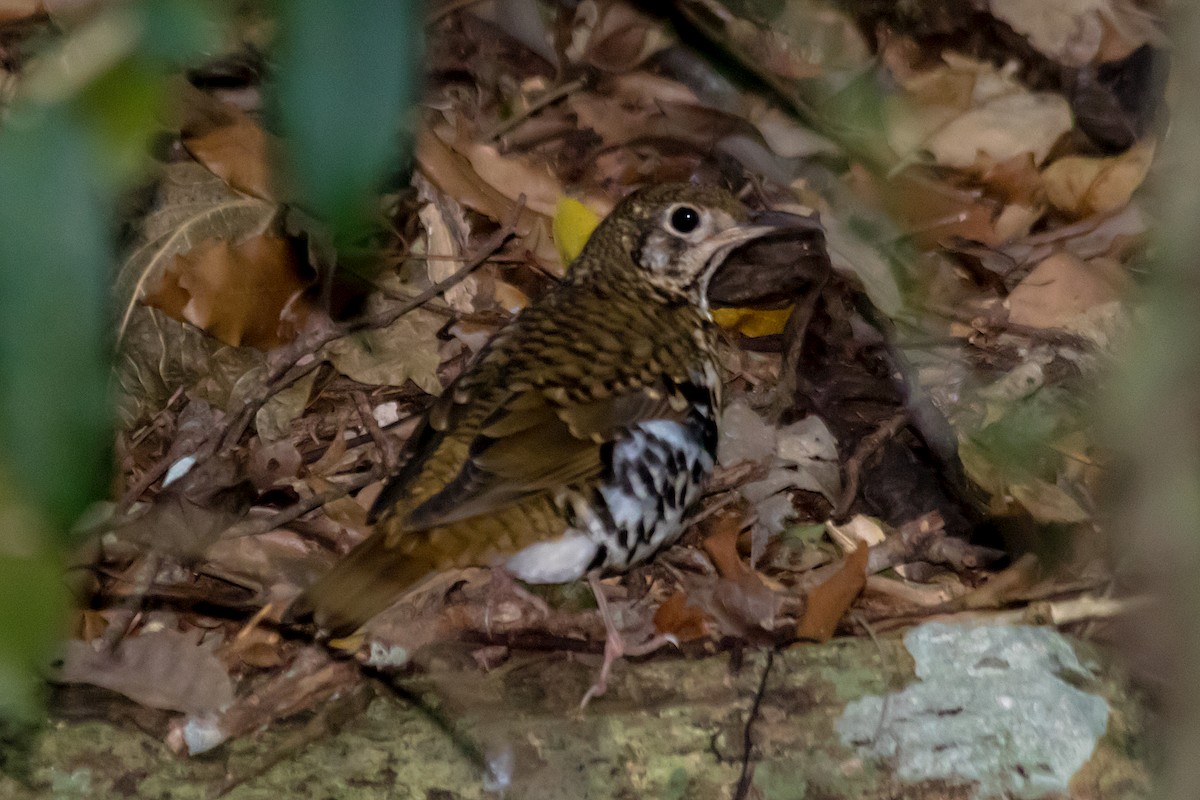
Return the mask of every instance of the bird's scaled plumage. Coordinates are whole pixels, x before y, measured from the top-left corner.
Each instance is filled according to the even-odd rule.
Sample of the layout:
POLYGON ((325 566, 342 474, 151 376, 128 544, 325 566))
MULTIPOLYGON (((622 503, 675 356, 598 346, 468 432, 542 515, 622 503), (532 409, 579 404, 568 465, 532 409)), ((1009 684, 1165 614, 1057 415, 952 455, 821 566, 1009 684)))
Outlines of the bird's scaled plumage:
POLYGON ((714 463, 720 393, 714 331, 704 297, 708 280, 728 252, 740 244, 787 226, 814 227, 806 218, 774 216, 761 224, 729 193, 713 187, 680 184, 651 187, 631 194, 598 226, 563 282, 524 310, 486 346, 432 406, 406 446, 404 465, 383 490, 372 511, 377 530, 294 603, 293 614, 312 612, 319 626, 338 635, 351 632, 429 574, 448 568, 503 565, 519 579, 537 583, 566 582, 598 569, 623 569, 648 558, 680 536, 686 514, 714 463))

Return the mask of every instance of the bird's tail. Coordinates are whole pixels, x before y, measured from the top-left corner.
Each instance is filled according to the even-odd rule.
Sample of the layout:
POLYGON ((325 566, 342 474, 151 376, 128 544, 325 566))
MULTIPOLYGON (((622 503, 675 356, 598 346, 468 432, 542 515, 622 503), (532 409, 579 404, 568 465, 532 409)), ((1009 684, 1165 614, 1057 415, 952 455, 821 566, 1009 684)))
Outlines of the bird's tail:
POLYGON ((311 616, 318 627, 336 637, 348 636, 370 619, 393 603, 405 590, 412 587, 436 569, 435 564, 419 552, 400 552, 394 547, 389 547, 383 531, 378 531, 359 544, 327 573, 295 600, 286 612, 285 621, 296 622, 311 616))

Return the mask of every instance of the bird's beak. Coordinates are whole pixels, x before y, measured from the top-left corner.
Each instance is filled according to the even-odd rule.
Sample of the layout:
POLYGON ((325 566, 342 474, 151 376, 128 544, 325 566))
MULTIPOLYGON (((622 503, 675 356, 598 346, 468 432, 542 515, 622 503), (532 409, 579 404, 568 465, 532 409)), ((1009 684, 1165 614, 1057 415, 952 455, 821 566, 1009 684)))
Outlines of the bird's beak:
POLYGON ((713 237, 719 244, 719 250, 727 251, 743 243, 771 235, 784 235, 795 232, 810 231, 823 231, 822 226, 815 214, 811 217, 773 210, 766 210, 752 214, 747 220, 732 227, 713 237))

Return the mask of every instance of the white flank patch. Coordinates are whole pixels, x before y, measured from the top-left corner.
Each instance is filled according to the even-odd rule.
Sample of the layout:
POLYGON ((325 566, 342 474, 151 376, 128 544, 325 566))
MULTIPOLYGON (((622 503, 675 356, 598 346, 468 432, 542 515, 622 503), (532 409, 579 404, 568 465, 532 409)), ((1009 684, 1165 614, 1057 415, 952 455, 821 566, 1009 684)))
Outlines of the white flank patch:
POLYGON ((652 420, 638 424, 637 428, 667 443, 672 447, 681 450, 690 454, 698 449, 697 443, 688 436, 683 425, 677 422, 666 420, 652 420))
POLYGON ((508 571, 518 578, 529 583, 562 583, 579 579, 585 572, 595 555, 597 546, 586 534, 571 534, 550 541, 536 543, 525 548, 511 557, 506 564, 508 571))

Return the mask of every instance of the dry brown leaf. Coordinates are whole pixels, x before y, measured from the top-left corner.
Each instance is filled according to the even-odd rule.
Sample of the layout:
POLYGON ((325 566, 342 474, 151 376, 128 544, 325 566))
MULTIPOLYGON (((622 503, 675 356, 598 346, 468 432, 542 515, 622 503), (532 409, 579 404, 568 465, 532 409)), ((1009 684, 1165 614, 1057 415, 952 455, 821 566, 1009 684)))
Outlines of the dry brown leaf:
POLYGON ((102 636, 108 627, 109 623, 108 619, 100 612, 89 609, 80 609, 75 612, 72 627, 72 633, 74 637, 85 642, 90 642, 102 636))
POLYGON ((680 642, 691 641, 709 635, 709 624, 706 616, 702 610, 689 604, 686 592, 677 589, 656 611, 653 618, 654 626, 659 634, 672 635, 680 642))
POLYGON ((521 195, 525 196, 526 207, 540 215, 549 218, 553 216, 559 198, 565 194, 565 189, 545 162, 502 154, 495 146, 477 142, 459 142, 455 147, 469 162, 474 172, 482 181, 514 203, 521 195))
POLYGON ((123 639, 112 654, 98 649, 93 644, 76 640, 67 643, 63 668, 57 680, 68 683, 85 683, 116 691, 145 706, 189 713, 217 712, 234 702, 233 685, 224 665, 211 649, 200 644, 200 632, 181 633, 173 630, 159 630, 123 639))
POLYGON ((317 376, 318 371, 314 370, 270 397, 255 414, 255 430, 264 441, 273 441, 285 438, 290 435, 293 421, 300 417, 307 405, 317 376))
POLYGON ((796 636, 802 639, 819 642, 828 641, 832 636, 838 623, 865 586, 869 548, 863 543, 847 554, 843 562, 829 570, 822 570, 821 582, 806 591, 804 612, 796 627, 796 636))
POLYGON ((1059 252, 1042 261, 1013 289, 1007 300, 1010 322, 1041 328, 1073 328, 1073 321, 1094 307, 1122 299, 1128 292, 1131 282, 1122 265, 1114 260, 1101 258, 1086 262, 1071 253, 1059 252))
POLYGON ((437 333, 444 324, 444 319, 433 313, 417 309, 401 317, 385 329, 364 331, 334 341, 326 349, 327 357, 339 372, 363 384, 400 386, 410 379, 423 390, 431 394, 439 394, 442 388, 436 372, 440 362, 437 333))
POLYGON ((721 577, 735 581, 751 570, 743 563, 737 552, 737 540, 741 529, 742 511, 738 509, 728 509, 714 515, 702 526, 706 534, 703 543, 703 547, 721 577))
POLYGON ((939 165, 965 169, 975 166, 981 154, 996 162, 1004 162, 1030 153, 1035 163, 1041 164, 1060 137, 1072 128, 1073 118, 1068 101, 1057 93, 1014 92, 997 97, 966 112, 942 126, 922 146, 931 153, 939 165))
MULTIPOLYGON (((705 609, 725 634, 752 636, 774 629, 781 601, 762 580, 760 576, 743 562, 737 552, 737 543, 745 511, 736 506, 713 515, 701 525, 706 534, 702 546, 716 568, 721 579, 711 589, 711 596, 705 609)), ((697 596, 693 598, 698 602, 702 599, 697 596)))
POLYGON ((256 589, 262 602, 293 598, 304 587, 309 585, 330 566, 324 553, 316 553, 317 546, 310 537, 300 535, 290 530, 281 528, 267 533, 248 536, 229 536, 220 539, 207 548, 203 556, 206 572, 256 589))
POLYGON ((583 61, 605 72, 624 72, 633 69, 657 52, 670 44, 663 25, 627 4, 611 3, 600 4, 592 0, 586 0, 578 5, 572 24, 571 40, 564 54, 574 62, 583 61))
POLYGON ((276 630, 255 626, 241 630, 222 650, 221 657, 231 666, 245 665, 256 668, 268 668, 279 666, 283 661, 281 650, 282 636, 276 630))
POLYGON ((1050 2, 1043 0, 988 0, 989 11, 997 18, 1025 37, 1035 49, 1066 67, 1078 67, 1123 57, 1146 42, 1160 43, 1164 38, 1152 6, 1118 0, 1077 0, 1050 2))
MULTIPOLYGON (((512 194, 511 198, 482 179, 475 171, 470 160, 458 152, 429 127, 423 126, 417 135, 416 148, 417 161, 424 175, 445 194, 456 199, 465 206, 497 221, 509 218, 514 207, 516 197, 526 189, 520 184, 505 186, 512 194)), ((517 218, 516 230, 524 245, 534 256, 541 267, 557 272, 562 270, 550 233, 550 217, 537 212, 526 206, 517 218)), ((453 138, 453 132, 442 130, 448 138, 453 138)), ((551 214, 556 196, 549 201, 551 214)))
POLYGON ((195 159, 237 191, 271 202, 276 201, 276 194, 273 190, 269 163, 269 150, 272 146, 271 139, 257 122, 247 115, 236 113, 231 116, 232 123, 211 129, 200 135, 182 139, 183 145, 195 159))
POLYGON ((302 296, 310 281, 302 276, 302 267, 290 242, 277 236, 261 234, 235 244, 222 240, 208 240, 186 253, 178 254, 163 275, 159 286, 144 299, 145 304, 159 308, 174 318, 197 326, 221 341, 234 346, 246 345, 266 350, 290 341, 314 307, 302 296))
POLYGON ((1155 151, 1155 144, 1151 141, 1143 141, 1118 156, 1103 158, 1079 156, 1068 156, 1051 163, 1042 173, 1048 199, 1057 208, 1077 218, 1114 212, 1128 204, 1134 191, 1143 183, 1151 165, 1155 151))
POLYGON ((1005 161, 996 161, 987 156, 981 156, 974 169, 979 180, 1001 195, 1007 202, 1028 206, 1036 206, 1043 202, 1043 185, 1042 174, 1038 171, 1031 153, 1022 153, 1005 161))
POLYGON ((166 166, 162 171, 157 192, 155 210, 141 221, 141 236, 136 246, 127 256, 118 273, 114 293, 121 307, 122 318, 118 331, 118 341, 123 340, 136 308, 148 289, 161 281, 161 275, 176 257, 210 240, 240 241, 267 232, 278 210, 274 204, 233 192, 226 183, 200 164, 189 160, 166 166))
POLYGON ((720 139, 734 132, 753 133, 754 129, 740 117, 701 105, 691 90, 675 81, 636 73, 616 80, 603 91, 581 92, 569 96, 567 103, 578 119, 580 128, 593 130, 608 147, 623 145, 640 139, 669 139, 703 149, 711 148, 720 139))
MULTIPOLYGON (((470 231, 461 206, 432 187, 419 174, 414 177, 414 182, 418 187, 420 199, 427 201, 417 214, 426 233, 425 246, 426 270, 430 284, 436 284, 449 278, 461 268, 464 260, 465 246, 470 231)), ((477 276, 471 275, 444 291, 443 296, 447 304, 456 311, 469 313, 477 310, 476 299, 480 283, 477 276)))
POLYGON ((924 249, 936 247, 956 237, 993 246, 999 245, 1001 240, 995 228, 998 205, 978 192, 959 188, 934 180, 923 174, 907 171, 884 183, 875 185, 874 178, 859 177, 872 182, 892 216, 909 232, 915 245, 924 249))
POLYGON ((1098 53, 1103 34, 1102 17, 1111 7, 1111 0, 1073 0, 1069 2, 1047 2, 1043 0, 989 0, 988 4, 991 14, 1027 38, 1034 48, 1054 60, 1067 66, 1080 67, 1092 61, 1098 53))
POLYGON ((246 467, 246 475, 254 485, 261 490, 269 489, 281 481, 296 477, 303 463, 302 456, 294 444, 287 439, 268 443, 258 441, 253 444, 246 467))

